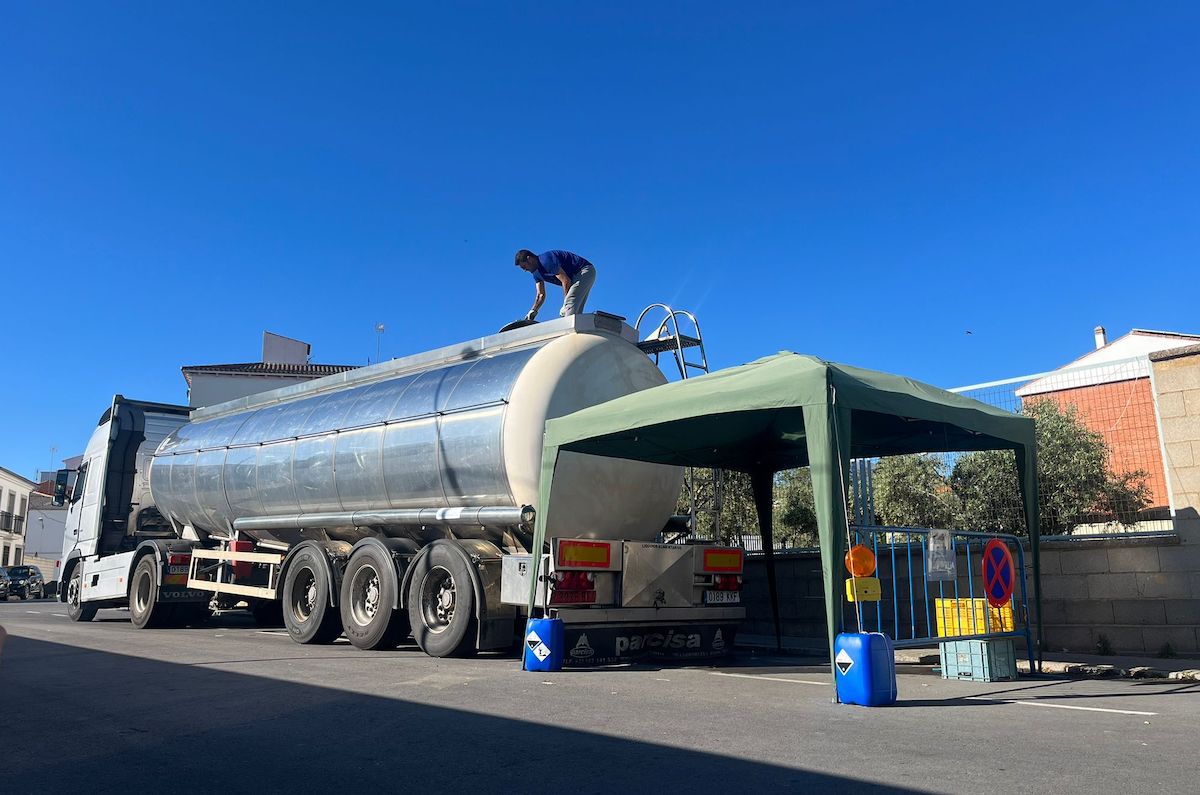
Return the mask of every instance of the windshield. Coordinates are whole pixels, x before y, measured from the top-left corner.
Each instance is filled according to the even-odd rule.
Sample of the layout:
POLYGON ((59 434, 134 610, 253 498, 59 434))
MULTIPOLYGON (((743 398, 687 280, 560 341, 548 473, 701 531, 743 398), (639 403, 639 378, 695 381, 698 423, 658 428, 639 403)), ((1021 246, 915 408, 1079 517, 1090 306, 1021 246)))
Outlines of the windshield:
POLYGON ((10 577, 26 577, 30 575, 30 569, 26 566, 16 566, 8 568, 8 573, 10 577))

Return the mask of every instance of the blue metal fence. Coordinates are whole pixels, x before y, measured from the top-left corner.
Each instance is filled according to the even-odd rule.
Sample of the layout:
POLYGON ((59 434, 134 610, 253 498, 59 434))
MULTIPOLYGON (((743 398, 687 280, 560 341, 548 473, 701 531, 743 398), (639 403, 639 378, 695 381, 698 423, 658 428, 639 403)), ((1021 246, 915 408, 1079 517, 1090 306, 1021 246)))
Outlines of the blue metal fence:
MULTIPOLYGON (((930 530, 925 528, 870 526, 852 526, 852 543, 866 545, 875 555, 882 594, 878 602, 843 602, 845 626, 884 633, 893 638, 896 648, 911 648, 958 640, 1003 638, 1024 639, 1032 672, 1036 670, 1035 657, 1036 653, 1031 626, 1024 551, 1019 539, 1013 535, 949 530, 957 572, 953 581, 929 581, 926 564, 930 530), (993 631, 983 577, 983 548, 992 538, 1003 541, 1013 556, 1016 579, 1011 600, 1013 627, 1011 631, 993 631), (975 602, 968 603, 971 633, 939 637, 936 620, 936 604, 938 600, 984 599, 983 626, 979 626, 975 602)), ((956 601, 953 608, 957 623, 960 603, 956 601)))

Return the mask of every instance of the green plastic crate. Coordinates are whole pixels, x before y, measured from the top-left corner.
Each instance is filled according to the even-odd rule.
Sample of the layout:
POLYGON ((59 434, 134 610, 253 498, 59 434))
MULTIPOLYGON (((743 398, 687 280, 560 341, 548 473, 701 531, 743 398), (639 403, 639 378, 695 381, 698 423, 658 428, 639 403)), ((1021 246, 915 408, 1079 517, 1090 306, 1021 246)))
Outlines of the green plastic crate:
POLYGON ((964 640, 939 643, 942 678, 988 682, 1016 680, 1017 676, 1015 651, 1012 639, 994 639, 990 640, 964 640))

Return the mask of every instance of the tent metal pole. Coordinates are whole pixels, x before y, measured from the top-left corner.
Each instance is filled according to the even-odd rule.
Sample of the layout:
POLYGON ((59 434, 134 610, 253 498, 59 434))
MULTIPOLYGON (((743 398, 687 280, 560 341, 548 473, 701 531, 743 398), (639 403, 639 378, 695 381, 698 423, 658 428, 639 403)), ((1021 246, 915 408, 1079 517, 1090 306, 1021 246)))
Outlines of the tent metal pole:
POLYGON ((770 471, 757 471, 751 474, 752 487, 766 562, 769 594, 773 618, 777 651, 782 652, 782 636, 773 541, 773 487, 774 473, 770 471))

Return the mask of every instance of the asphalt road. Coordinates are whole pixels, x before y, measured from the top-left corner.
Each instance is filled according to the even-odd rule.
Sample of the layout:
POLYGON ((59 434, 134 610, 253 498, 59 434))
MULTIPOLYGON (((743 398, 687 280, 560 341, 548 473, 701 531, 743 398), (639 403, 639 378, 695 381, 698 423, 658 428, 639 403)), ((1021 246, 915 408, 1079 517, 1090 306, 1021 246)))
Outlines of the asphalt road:
POLYGON ((644 667, 547 674, 523 673, 516 659, 436 660, 408 647, 392 652, 360 652, 343 641, 325 647, 299 647, 278 631, 260 631, 244 616, 228 614, 205 628, 134 631, 122 611, 105 611, 91 624, 73 624, 57 602, 0 603, 0 623, 11 635, 0 659, 0 703, 11 731, 0 743, 5 778, 39 770, 37 791, 307 792, 338 787, 491 792, 745 792, 783 788, 825 792, 1197 792, 1196 720, 1200 713, 1200 683, 1135 680, 1093 681, 1026 679, 1011 684, 944 681, 922 668, 900 674, 898 706, 871 709, 833 704, 825 668, 798 659, 740 656, 718 667, 644 667), (11 716, 34 715, 18 730, 11 716))

